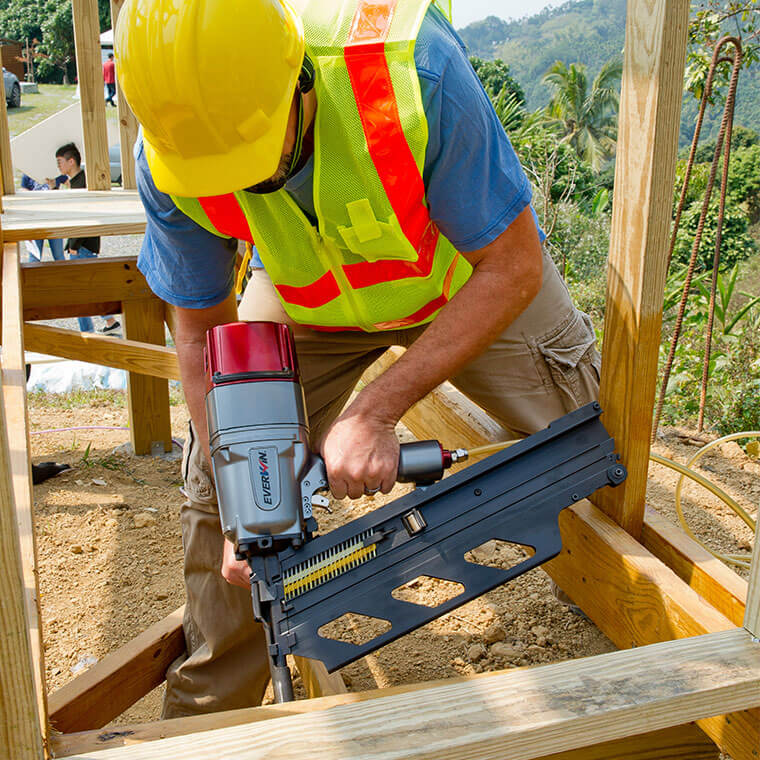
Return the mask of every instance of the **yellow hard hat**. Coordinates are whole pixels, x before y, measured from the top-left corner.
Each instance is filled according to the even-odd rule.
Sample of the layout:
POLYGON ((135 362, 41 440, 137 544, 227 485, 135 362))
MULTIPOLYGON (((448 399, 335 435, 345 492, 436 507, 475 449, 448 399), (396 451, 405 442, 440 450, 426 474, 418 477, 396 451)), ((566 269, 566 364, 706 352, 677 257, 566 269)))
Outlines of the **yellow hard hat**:
POLYGON ((198 197, 230 193, 270 178, 280 163, 292 100, 304 56, 304 34, 301 20, 287 0, 127 0, 119 15, 114 38, 120 86, 143 129, 146 155, 156 187, 164 192, 185 197, 198 197))

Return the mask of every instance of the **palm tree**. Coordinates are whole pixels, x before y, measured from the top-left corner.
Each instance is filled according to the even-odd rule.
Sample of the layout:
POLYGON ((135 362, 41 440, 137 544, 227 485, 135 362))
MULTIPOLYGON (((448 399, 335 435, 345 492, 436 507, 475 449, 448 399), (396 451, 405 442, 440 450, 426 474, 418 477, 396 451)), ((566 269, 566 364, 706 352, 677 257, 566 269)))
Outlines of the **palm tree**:
POLYGON ((545 75, 542 81, 553 89, 553 95, 546 112, 553 123, 564 132, 563 142, 569 143, 580 157, 589 163, 595 172, 600 171, 605 160, 613 155, 616 141, 617 125, 617 113, 619 104, 618 85, 622 75, 622 62, 618 57, 607 62, 594 80, 589 94, 585 65, 572 63, 568 68, 562 61, 557 61, 545 75))

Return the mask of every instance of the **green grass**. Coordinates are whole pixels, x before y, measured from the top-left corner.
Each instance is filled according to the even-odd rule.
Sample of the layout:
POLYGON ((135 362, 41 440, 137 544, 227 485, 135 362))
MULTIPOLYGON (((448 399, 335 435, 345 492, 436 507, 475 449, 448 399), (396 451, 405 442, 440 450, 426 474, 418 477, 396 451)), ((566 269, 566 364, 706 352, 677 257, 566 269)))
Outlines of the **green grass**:
MULTIPOLYGON (((127 391, 107 389, 95 389, 87 390, 79 389, 62 393, 54 393, 37 390, 29 392, 27 397, 30 408, 45 408, 62 409, 108 407, 125 408, 127 404, 127 391)), ((178 385, 172 382, 169 386, 169 400, 170 406, 176 406, 184 403, 183 391, 178 385)))
MULTIPOLYGON (((18 108, 8 108, 8 115, 10 136, 14 137, 48 117, 75 103, 74 95, 76 90, 76 85, 61 85, 39 84, 39 94, 26 93, 22 95, 22 105, 18 108)), ((107 106, 106 115, 109 120, 116 120, 118 110, 107 106)))

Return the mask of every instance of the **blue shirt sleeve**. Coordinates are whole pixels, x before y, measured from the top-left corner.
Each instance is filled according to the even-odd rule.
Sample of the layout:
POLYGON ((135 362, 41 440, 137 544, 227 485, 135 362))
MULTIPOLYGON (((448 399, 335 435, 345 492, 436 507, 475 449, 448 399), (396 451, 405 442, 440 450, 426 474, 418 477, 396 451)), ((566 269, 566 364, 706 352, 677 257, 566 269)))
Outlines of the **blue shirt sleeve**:
POLYGON ((415 57, 429 132, 424 175, 430 214, 445 236, 462 252, 474 251, 495 241, 531 202, 532 192, 529 181, 484 89, 470 63, 461 40, 439 11, 433 7, 425 18, 415 50, 415 57))
POLYGON ((157 189, 152 179, 140 136, 135 147, 137 188, 146 211, 147 223, 145 235, 138 259, 138 269, 143 273, 152 291, 159 297, 172 305, 187 308, 204 308, 216 305, 225 299, 233 288, 236 240, 219 237, 201 227, 177 208, 171 198, 157 189))

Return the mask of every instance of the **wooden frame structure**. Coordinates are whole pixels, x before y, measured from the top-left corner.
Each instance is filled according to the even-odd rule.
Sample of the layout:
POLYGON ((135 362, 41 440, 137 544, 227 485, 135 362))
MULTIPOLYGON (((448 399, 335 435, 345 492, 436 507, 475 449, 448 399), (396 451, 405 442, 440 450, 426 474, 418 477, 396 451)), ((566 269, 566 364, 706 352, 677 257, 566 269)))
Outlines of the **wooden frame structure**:
MULTIPOLYGON (((20 266, 18 240, 69 235, 141 233, 145 222, 134 193, 125 190, 12 197, 6 118, 0 112, 0 160, 4 181, 2 229, 2 403, 0 407, 0 757, 24 760, 60 757, 97 760, 260 758, 272 753, 291 758, 489 758, 575 760, 717 759, 719 748, 736 760, 760 758, 760 550, 756 545, 749 584, 713 558, 678 529, 645 508, 645 489, 666 261, 689 0, 629 0, 601 392, 605 421, 631 474, 624 488, 604 492, 561 513, 564 550, 546 569, 622 651, 583 660, 349 695, 338 676, 328 676, 318 663, 298 662, 312 700, 98 731, 162 680, 168 665, 184 647, 180 609, 56 692, 46 695, 35 555, 24 372, 24 348, 128 369, 134 449, 147 452, 154 441, 167 442, 166 381, 178 377, 176 354, 164 346, 164 325, 172 316, 150 292, 131 258, 20 266), (31 324, 35 320, 118 311, 125 313, 126 341, 31 324)), ((411 409, 404 422, 419 437, 437 437, 446 445, 471 446, 502 439, 502 431, 480 410, 445 385, 411 409)), ((95 0, 74 0, 89 187, 101 187, 104 149, 101 93, 91 72, 99 67, 95 0)), ((119 97, 123 147, 134 137, 134 120, 119 97)), ((128 150, 123 150, 125 188, 134 183, 128 150)), ((376 374, 396 358, 391 350, 369 371, 376 374)), ((122 0, 111 0, 114 18, 122 0)))

